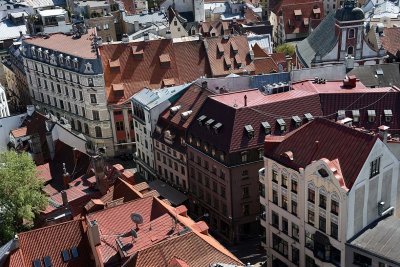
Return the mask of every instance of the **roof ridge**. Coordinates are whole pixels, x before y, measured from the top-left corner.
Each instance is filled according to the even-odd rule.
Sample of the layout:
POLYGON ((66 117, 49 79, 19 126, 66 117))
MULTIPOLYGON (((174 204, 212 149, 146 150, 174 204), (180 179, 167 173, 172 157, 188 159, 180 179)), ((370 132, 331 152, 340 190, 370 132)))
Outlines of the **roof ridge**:
MULTIPOLYGON (((141 201, 146 199, 149 198, 154 198, 156 197, 149 195, 151 196, 144 196, 140 198, 131 200, 123 203, 120 205, 118 205, 104 209, 92 212, 86 215, 89 216, 95 214, 97 214, 103 212, 120 207, 130 204, 137 201, 141 201)), ((125 181, 121 179, 124 183, 125 181)))
MULTIPOLYGON (((84 221, 84 219, 80 218, 79 219, 75 219, 64 222, 59 223, 52 225, 45 226, 40 228, 34 229, 24 232, 18 233, 18 235, 19 237, 25 235, 42 230, 45 230, 51 228, 58 227, 62 225, 69 224, 78 223, 83 223, 84 221)), ((83 227, 81 227, 81 230, 83 230, 83 227)))

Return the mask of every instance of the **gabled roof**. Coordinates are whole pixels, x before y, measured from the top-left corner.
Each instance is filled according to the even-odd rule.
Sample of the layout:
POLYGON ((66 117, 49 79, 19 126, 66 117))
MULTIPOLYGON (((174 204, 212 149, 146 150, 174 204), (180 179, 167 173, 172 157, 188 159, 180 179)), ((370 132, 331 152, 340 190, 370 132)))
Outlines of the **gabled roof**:
POLYGON ((322 57, 329 53, 335 46, 338 41, 338 36, 335 32, 336 19, 333 13, 326 16, 315 30, 313 30, 309 36, 305 39, 300 42, 296 45, 296 52, 299 59, 302 64, 306 67, 310 67, 313 60, 317 55, 322 57))
POLYGON ((141 266, 172 266, 167 264, 175 258, 179 258, 181 262, 185 263, 187 265, 178 265, 182 266, 198 267, 211 266, 216 263, 221 263, 230 264, 236 266, 244 266, 241 262, 233 259, 220 251, 200 237, 199 235, 191 231, 168 239, 155 245, 139 251, 139 252, 122 266, 128 267, 141 266))
POLYGON ((384 34, 380 37, 382 44, 383 48, 390 54, 393 56, 397 57, 398 56, 400 37, 400 28, 394 27, 392 28, 384 28, 384 34))
POLYGON ((202 41, 193 41, 174 43, 169 39, 157 40, 114 44, 104 45, 99 48, 102 60, 106 90, 106 95, 108 103, 120 103, 127 100, 136 93, 145 87, 151 89, 162 88, 164 79, 174 79, 175 85, 178 85, 195 80, 201 76, 208 74, 209 72, 204 46, 202 41), (114 61, 119 59, 120 64, 120 68, 116 69, 109 68, 109 60, 114 61), (160 62, 160 55, 169 54, 170 62, 160 62), (123 96, 113 91, 113 85, 119 85, 122 89, 123 96), (140 54, 136 53, 140 50, 140 54))
POLYGON ((304 168, 315 160, 325 158, 329 160, 333 160, 338 159, 346 187, 350 189, 358 176, 379 135, 371 135, 325 119, 319 118, 315 118, 313 121, 290 133, 284 137, 283 141, 277 144, 270 145, 267 138, 265 146, 265 156, 295 169, 304 168), (293 154, 293 161, 283 155, 289 151, 293 154))
POLYGON ((51 266, 94 266, 94 262, 91 261, 90 256, 90 250, 84 227, 81 220, 74 220, 18 234, 19 242, 19 247, 10 257, 7 266, 29 267, 33 265, 33 261, 37 259, 43 264, 44 257, 49 256, 53 265, 51 266), (69 255, 71 255, 71 250, 74 246, 78 251, 78 257, 65 262, 63 261, 62 252, 64 250, 68 250, 69 255))
POLYGON ((248 54, 249 50, 248 44, 246 36, 238 35, 231 35, 226 39, 223 37, 211 37, 204 40, 207 45, 207 56, 210 63, 211 71, 213 77, 226 76, 232 73, 239 74, 246 72, 250 74, 255 72, 255 67, 248 54), (218 44, 222 45, 224 49, 223 55, 218 53, 218 44), (235 54, 232 48, 232 42, 236 45, 238 49, 237 54, 235 54), (239 57, 242 63, 240 67, 235 60, 235 55, 239 57), (227 65, 227 61, 229 63, 230 60, 231 64, 230 69, 227 65))

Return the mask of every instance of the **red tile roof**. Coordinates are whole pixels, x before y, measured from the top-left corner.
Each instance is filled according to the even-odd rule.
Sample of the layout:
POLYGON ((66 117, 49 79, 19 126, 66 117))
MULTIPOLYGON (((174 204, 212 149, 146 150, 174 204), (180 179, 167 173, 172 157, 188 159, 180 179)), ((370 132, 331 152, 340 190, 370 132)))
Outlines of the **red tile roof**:
POLYGON ((90 249, 84 228, 81 220, 77 220, 58 224, 18 234, 20 246, 18 250, 11 255, 8 266, 28 267, 33 265, 33 261, 37 259, 41 261, 43 267, 43 258, 46 256, 50 256, 53 266, 65 267, 70 266, 94 266, 94 262, 90 261, 90 249), (62 253, 63 250, 69 250, 74 247, 78 248, 78 257, 67 262, 63 262, 62 253))
POLYGON ((11 134, 15 137, 13 138, 17 138, 27 136, 27 127, 22 127, 11 131, 11 134))
POLYGON ((315 120, 286 135, 281 143, 270 146, 267 137, 265 147, 265 156, 295 169, 304 168, 313 161, 325 158, 332 161, 338 159, 346 187, 350 189, 354 183, 370 152, 379 135, 370 135, 343 125, 321 118, 316 118, 315 120), (293 161, 281 155, 289 151, 293 154, 293 161))
POLYGON ((263 58, 255 59, 254 61, 255 69, 255 73, 256 75, 261 74, 266 74, 271 73, 278 72, 278 66, 274 60, 270 57, 265 57, 267 58, 263 58))
POLYGON ((132 0, 121 0, 121 1, 123 4, 125 10, 128 15, 136 14, 136 10, 135 8, 134 1, 132 0))
POLYGON ((140 267, 144 266, 148 267, 165 266, 177 266, 168 264, 178 257, 182 263, 178 266, 202 267, 207 266, 211 266, 216 263, 221 263, 230 264, 236 266, 243 266, 243 263, 228 256, 217 249, 210 243, 203 239, 199 235, 194 232, 189 232, 181 235, 175 236, 157 244, 142 250, 141 250, 127 262, 122 266, 127 267, 140 267))
POLYGON ((387 52, 393 56, 398 56, 399 47, 400 39, 400 28, 395 27, 393 28, 384 28, 384 35, 380 37, 382 44, 383 47, 387 52))
POLYGON ((92 42, 94 35, 95 29, 89 29, 87 34, 82 35, 80 38, 75 38, 62 33, 58 33, 50 34, 48 38, 44 36, 39 36, 39 35, 25 39, 23 41, 29 44, 46 48, 68 54, 74 56, 87 59, 97 59, 96 51, 92 49, 92 42))
POLYGON ((195 80, 201 76, 207 75, 209 71, 205 50, 202 41, 194 41, 175 43, 168 39, 158 40, 113 44, 105 44, 99 48, 102 60, 108 103, 121 103, 127 100, 133 95, 145 87, 152 89, 161 88, 163 86, 163 81, 169 81, 173 80, 176 85, 178 85, 195 80), (110 68, 109 64, 109 60, 114 61, 119 59, 120 68, 110 68), (123 92, 123 95, 113 92, 117 90, 123 92), (160 60, 165 61, 169 57, 169 62, 160 63, 160 60), (136 51, 142 51, 140 54, 136 51))
POLYGON ((249 54, 249 48, 248 44, 247 37, 242 35, 234 35, 225 40, 224 37, 211 37, 204 40, 207 45, 207 53, 208 59, 210 63, 211 71, 213 77, 226 76, 232 73, 238 74, 242 74, 246 71, 247 73, 252 74, 255 72, 255 68, 254 64, 251 60, 249 54), (238 65, 235 59, 236 54, 233 50, 231 44, 233 41, 238 49, 237 54, 241 61, 242 66, 238 66, 238 65), (221 54, 217 47, 222 45, 225 51, 221 54), (231 61, 231 67, 228 69, 227 62, 231 61))

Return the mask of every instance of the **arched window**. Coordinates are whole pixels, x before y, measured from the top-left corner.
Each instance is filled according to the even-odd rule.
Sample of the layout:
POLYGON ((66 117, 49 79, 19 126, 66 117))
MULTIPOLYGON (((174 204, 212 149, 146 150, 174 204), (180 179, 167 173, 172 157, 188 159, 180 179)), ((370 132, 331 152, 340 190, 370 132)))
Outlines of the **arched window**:
POLYGON ((88 136, 89 132, 89 128, 87 123, 84 123, 84 130, 85 134, 87 134, 88 136))
POLYGON ((96 125, 95 130, 96 137, 101 138, 102 136, 102 131, 100 127, 101 126, 97 126, 96 125))
POLYGON ((353 52, 354 48, 351 46, 349 46, 347 50, 347 54, 349 55, 353 55, 353 54, 354 50, 353 52))
POLYGON ((348 38, 354 38, 355 36, 355 30, 353 29, 349 29, 348 36, 348 38))
POLYGON ((82 125, 80 121, 78 119, 77 121, 77 131, 82 132, 82 125))

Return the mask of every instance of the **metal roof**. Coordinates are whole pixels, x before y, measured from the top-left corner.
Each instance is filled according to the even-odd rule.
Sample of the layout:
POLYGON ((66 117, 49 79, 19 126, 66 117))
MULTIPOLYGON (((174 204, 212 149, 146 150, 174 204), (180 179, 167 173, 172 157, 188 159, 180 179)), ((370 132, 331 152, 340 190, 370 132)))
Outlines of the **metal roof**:
POLYGON ((15 25, 11 22, 13 21, 7 19, 7 20, 0 22, 0 41, 12 39, 20 37, 20 32, 21 30, 22 34, 26 34, 26 26, 24 25, 15 25))

